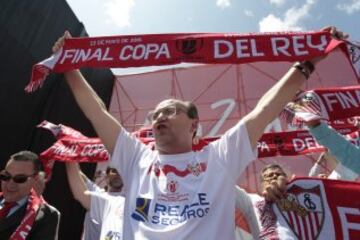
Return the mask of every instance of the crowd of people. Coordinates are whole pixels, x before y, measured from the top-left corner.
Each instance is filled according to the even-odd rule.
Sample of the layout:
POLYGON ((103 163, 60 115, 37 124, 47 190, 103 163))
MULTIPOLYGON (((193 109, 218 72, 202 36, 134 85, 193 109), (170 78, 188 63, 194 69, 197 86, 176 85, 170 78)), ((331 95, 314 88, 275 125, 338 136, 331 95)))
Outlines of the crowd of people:
MULTIPOLYGON (((270 164, 262 169, 260 176, 262 190, 259 194, 249 193, 235 185, 236 180, 244 171, 248 164, 257 158, 257 142, 263 133, 266 126, 275 119, 313 72, 322 57, 294 64, 282 78, 262 96, 254 109, 218 139, 199 151, 191 151, 199 120, 198 111, 193 103, 176 99, 167 99, 159 103, 154 109, 151 121, 155 144, 155 150, 145 145, 130 133, 126 131, 116 119, 108 113, 104 104, 77 69, 64 73, 67 82, 79 106, 91 123, 112 157, 106 172, 106 187, 101 188, 83 174, 78 163, 66 163, 67 177, 73 196, 87 211, 82 239, 118 240, 123 239, 243 239, 235 227, 235 208, 240 210, 249 226, 253 239, 273 239, 271 226, 265 225, 269 202, 282 202, 286 195, 286 188, 289 178, 283 167, 277 164, 270 164)), ((0 239, 57 239, 60 217, 60 213, 43 199, 42 195, 45 185, 41 164, 37 155, 28 151, 22 151, 11 156, 0 174, 2 194, 0 198, 0 239)), ((355 180, 360 172, 360 149, 320 120, 307 123, 311 133, 319 143, 328 149, 328 153, 321 156, 309 175, 315 177, 322 175, 317 169, 320 164, 333 156, 337 161, 329 178, 348 180, 355 180)), ((57 52, 64 44, 65 39, 72 37, 66 32, 54 45, 53 52, 57 52)), ((334 36, 342 38, 343 34, 334 28, 328 28, 334 36)))

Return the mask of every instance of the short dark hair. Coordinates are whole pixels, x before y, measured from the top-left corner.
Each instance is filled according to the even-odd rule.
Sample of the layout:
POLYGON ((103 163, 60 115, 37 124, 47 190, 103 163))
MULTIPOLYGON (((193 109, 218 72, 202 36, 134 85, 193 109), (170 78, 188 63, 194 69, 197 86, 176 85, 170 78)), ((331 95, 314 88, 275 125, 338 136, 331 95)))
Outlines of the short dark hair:
POLYGON ((42 165, 37 154, 33 152, 29 151, 20 151, 10 156, 10 160, 18 161, 31 162, 33 163, 34 171, 35 174, 39 173, 42 169, 42 165))
POLYGON ((199 119, 198 111, 196 105, 193 103, 189 101, 185 101, 184 104, 187 110, 187 114, 190 119, 199 119))
POLYGON ((261 171, 260 177, 261 183, 264 179, 263 178, 263 174, 266 170, 271 169, 272 169, 276 168, 281 170, 285 173, 284 169, 278 164, 274 163, 270 164, 269 164, 264 167, 261 171))
MULTIPOLYGON (((192 102, 188 101, 184 101, 183 103, 187 110, 187 116, 191 119, 199 119, 198 111, 196 105, 192 102)), ((197 134, 197 129, 196 128, 193 135, 193 139, 197 134)))

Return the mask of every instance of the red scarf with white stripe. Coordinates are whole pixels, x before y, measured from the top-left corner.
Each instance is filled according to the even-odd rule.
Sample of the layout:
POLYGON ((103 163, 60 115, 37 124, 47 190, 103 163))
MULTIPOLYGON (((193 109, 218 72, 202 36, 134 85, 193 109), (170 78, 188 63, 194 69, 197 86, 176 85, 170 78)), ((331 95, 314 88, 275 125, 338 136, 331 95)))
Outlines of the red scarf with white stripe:
POLYGON ((349 53, 344 42, 332 38, 329 32, 325 31, 312 32, 289 32, 250 34, 202 34, 198 33, 188 34, 159 34, 82 38, 76 38, 66 39, 63 48, 51 57, 33 66, 31 81, 26 87, 26 91, 31 92, 40 87, 50 71, 63 72, 84 67, 108 67, 117 68, 166 65, 182 63, 209 63, 213 64, 232 63, 245 63, 263 61, 300 61, 325 55, 341 44, 345 53, 349 53))
MULTIPOLYGON (((314 137, 306 130, 301 130, 299 131, 265 133, 258 141, 257 147, 258 153, 258 158, 262 158, 280 156, 295 156, 316 153, 322 152, 326 149, 317 143, 314 137)), ((336 130, 345 135, 347 139, 357 146, 360 146, 360 130, 353 126, 347 125, 346 127, 336 126, 336 130)), ((144 132, 136 132, 136 134, 144 144, 149 145, 153 149, 155 149, 155 139, 147 137, 149 135, 149 129, 144 129, 144 132)), ((200 139, 198 144, 192 146, 192 151, 198 151, 213 141, 218 140, 218 137, 207 137, 200 139)))
POLYGON ((304 122, 308 122, 314 120, 323 120, 332 121, 358 116, 360 112, 360 85, 345 87, 316 89, 304 92, 298 95, 295 100, 287 105, 281 115, 286 118, 289 123, 298 126, 303 124, 304 122))
MULTIPOLYGON (((57 139, 56 143, 40 154, 40 158, 43 163, 47 178, 49 181, 52 170, 54 161, 95 162, 106 161, 109 159, 109 155, 104 146, 99 138, 89 138, 77 131, 69 127, 62 125, 57 125, 44 121, 38 126, 51 131, 57 139)), ((278 156, 294 156, 322 152, 326 149, 318 144, 311 134, 305 130, 300 131, 283 132, 271 133, 264 133, 257 143, 258 154, 258 158, 262 158, 278 156)), ((345 135, 349 141, 360 147, 360 130, 355 127, 348 126, 337 128, 337 131, 345 135)), ((151 128, 145 128, 132 134, 137 137, 141 141, 155 150, 155 141, 152 137, 152 132, 151 128)), ((198 144, 193 145, 193 151, 198 151, 213 141, 217 140, 218 137, 206 137, 199 140, 198 144)))
POLYGON ((29 195, 28 200, 25 216, 23 218, 21 222, 14 232, 10 237, 9 240, 23 240, 27 237, 31 230, 36 217, 38 211, 41 205, 46 203, 42 196, 38 196, 36 192, 32 189, 29 195))
POLYGON ((107 161, 109 158, 109 154, 105 147, 99 138, 89 138, 85 136, 79 132, 69 127, 62 125, 56 125, 47 121, 43 121, 38 127, 51 131, 57 139, 54 145, 49 148, 40 154, 40 158, 43 163, 46 174, 46 179, 49 180, 51 176, 52 169, 55 161, 61 161, 68 162, 66 161, 83 162, 96 162, 107 161))

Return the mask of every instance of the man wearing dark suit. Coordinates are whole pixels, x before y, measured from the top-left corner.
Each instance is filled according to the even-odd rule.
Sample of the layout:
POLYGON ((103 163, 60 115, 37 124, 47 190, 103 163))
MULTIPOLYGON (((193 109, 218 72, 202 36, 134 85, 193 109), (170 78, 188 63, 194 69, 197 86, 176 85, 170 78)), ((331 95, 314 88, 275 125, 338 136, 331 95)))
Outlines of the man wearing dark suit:
POLYGON ((41 164, 36 154, 29 151, 22 151, 12 155, 6 165, 5 169, 0 172, 1 187, 2 191, 0 198, 0 239, 13 239, 15 235, 20 237, 16 239, 37 240, 52 240, 57 239, 60 216, 59 211, 47 203, 32 190, 38 180, 41 164), (40 203, 39 207, 36 207, 36 202, 40 203), (33 215, 29 209, 34 209, 33 215), (31 221, 25 219, 27 219, 34 219, 31 221))

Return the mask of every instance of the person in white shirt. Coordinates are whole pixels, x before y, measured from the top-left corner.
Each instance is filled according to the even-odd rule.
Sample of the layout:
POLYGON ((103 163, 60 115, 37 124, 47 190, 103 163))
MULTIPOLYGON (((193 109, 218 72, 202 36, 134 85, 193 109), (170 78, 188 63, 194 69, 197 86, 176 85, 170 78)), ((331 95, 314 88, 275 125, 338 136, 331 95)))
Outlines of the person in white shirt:
POLYGON ((106 192, 96 187, 93 189, 96 191, 88 191, 90 190, 87 185, 87 178, 81 171, 78 163, 66 163, 67 174, 70 187, 75 199, 79 201, 88 212, 88 217, 91 221, 90 226, 95 226, 95 229, 89 229, 89 226, 85 225, 83 239, 118 240, 124 239, 123 236, 123 222, 125 199, 121 192, 123 185, 122 180, 116 169, 110 168, 107 169, 107 179, 106 192))
MULTIPOLYGON (((82 236, 81 240, 97 240, 100 238, 101 228, 101 224, 90 217, 90 212, 86 211, 84 219, 84 223, 82 236)), ((104 192, 105 190, 99 187, 98 186, 97 184, 86 177, 84 180, 85 180, 86 186, 89 192, 104 192)))
MULTIPOLYGON (((267 125, 276 118, 288 101, 290 101, 315 68, 314 64, 321 58, 296 64, 267 92, 262 97, 254 109, 218 140, 211 143, 200 152, 192 152, 192 140, 198 126, 199 120, 197 110, 194 104, 176 99, 168 99, 161 102, 156 106, 152 118, 152 126, 155 139, 156 150, 152 151, 124 129, 117 120, 108 113, 104 104, 85 80, 78 69, 64 73, 67 82, 78 104, 86 116, 91 122, 102 141, 112 156, 111 165, 118 170, 123 179, 126 190, 126 197, 124 227, 124 239, 235 239, 234 225, 235 195, 234 188, 237 177, 241 174, 249 163, 257 157, 256 146, 259 139, 267 125)), ((71 38, 67 31, 53 46, 53 52, 58 51, 63 46, 65 38, 71 38)), ((338 33, 335 29, 331 28, 334 34, 338 33)))
MULTIPOLYGON (((286 185, 288 181, 287 174, 281 166, 277 164, 269 164, 264 167, 261 172, 260 176, 261 188, 262 190, 261 195, 254 193, 249 193, 240 187, 236 186, 236 193, 235 204, 236 208, 240 210, 243 215, 244 219, 247 223, 249 227, 252 236, 253 237, 249 239, 258 239, 261 231, 270 234, 272 232, 263 228, 265 227, 266 229, 264 217, 270 213, 265 212, 270 209, 265 207, 265 204, 270 204, 270 203, 278 201, 283 198, 286 193, 286 185)), ((237 228, 238 235, 237 240, 241 240, 246 239, 241 234, 237 228)))
POLYGON ((255 193, 249 193, 244 190, 238 186, 236 186, 235 195, 235 207, 241 214, 242 220, 248 225, 249 231, 242 230, 240 226, 236 226, 235 230, 236 238, 238 240, 248 240, 257 239, 257 236, 259 236, 260 230, 259 222, 256 215, 255 210, 254 203, 263 199, 261 196, 255 193))
MULTIPOLYGON (((101 224, 90 217, 90 212, 86 211, 84 219, 83 230, 83 231, 81 239, 84 240, 97 240, 100 238, 101 228, 101 224)), ((106 178, 105 172, 102 170, 97 170, 94 175, 93 181, 90 180, 86 175, 81 172, 81 175, 86 184, 87 190, 91 192, 105 192, 104 186, 102 185, 106 184, 107 179, 106 178), (101 184, 102 187, 98 186, 101 184)))

